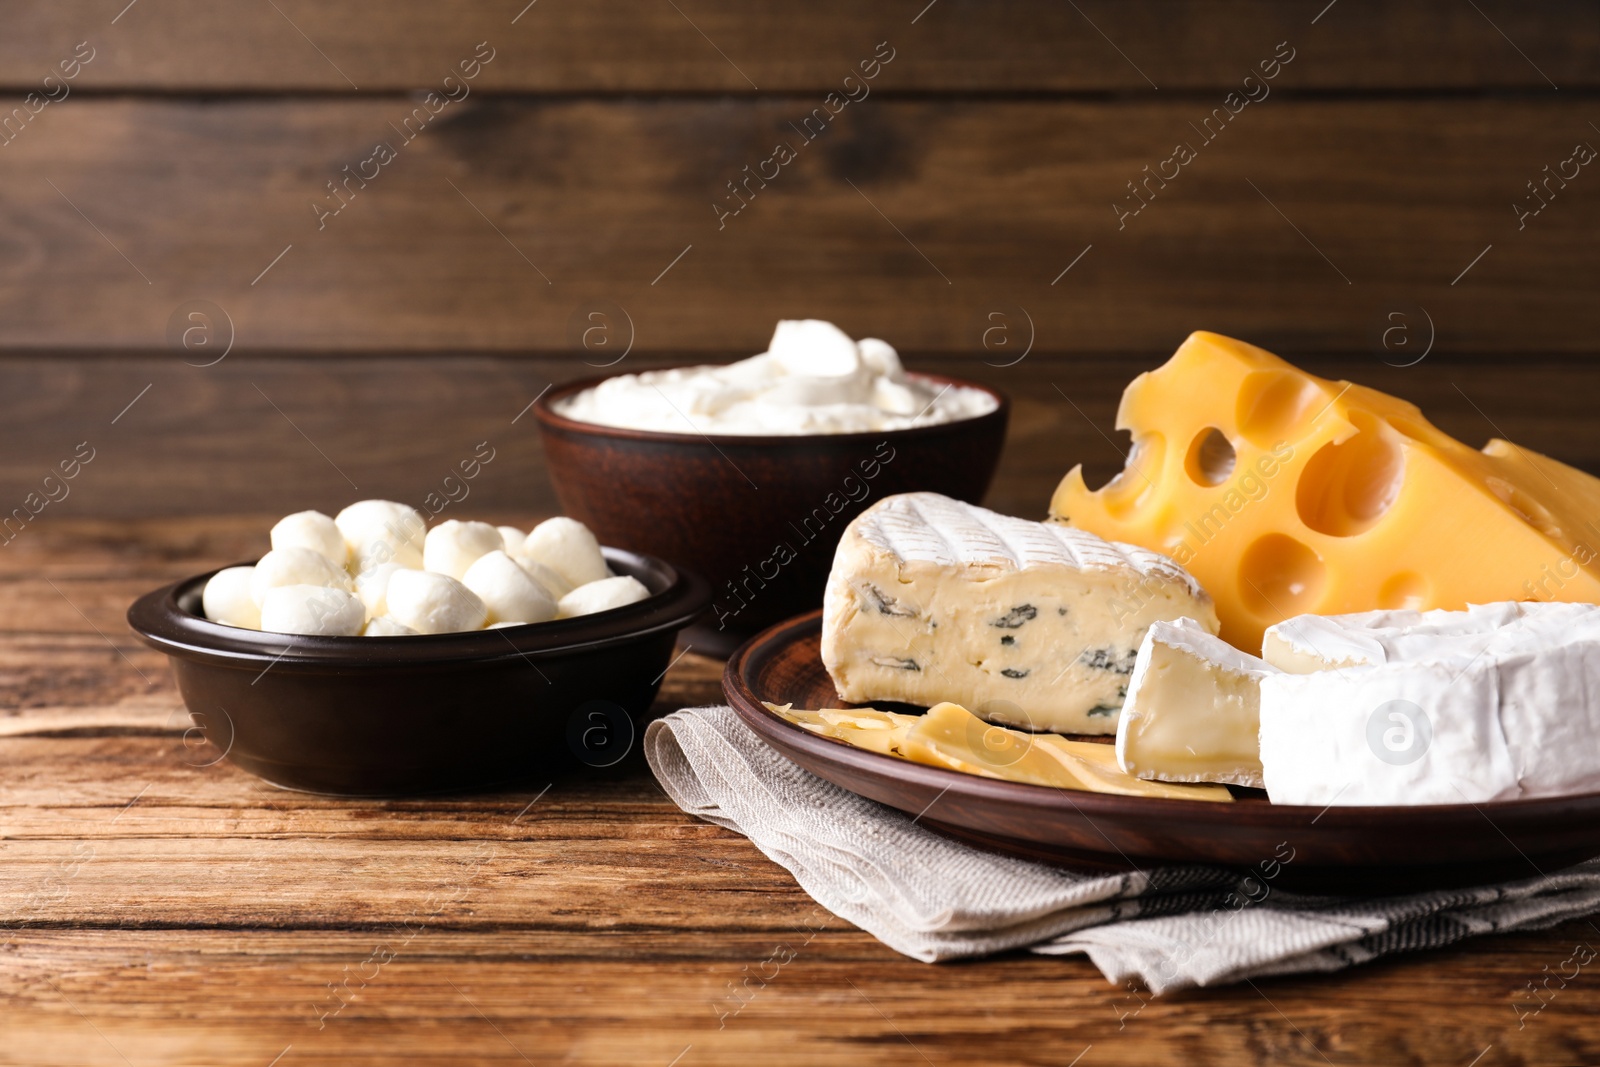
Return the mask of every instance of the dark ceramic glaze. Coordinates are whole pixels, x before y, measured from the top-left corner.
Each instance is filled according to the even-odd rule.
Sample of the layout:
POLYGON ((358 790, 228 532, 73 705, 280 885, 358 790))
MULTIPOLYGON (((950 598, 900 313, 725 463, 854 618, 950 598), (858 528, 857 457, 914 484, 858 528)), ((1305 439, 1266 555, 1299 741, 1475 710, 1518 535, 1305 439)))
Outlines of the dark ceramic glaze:
POLYGON ((280 787, 345 795, 398 795, 481 788, 585 763, 601 767, 626 746, 649 708, 672 656, 677 632, 705 610, 710 593, 703 579, 652 557, 607 547, 604 552, 612 570, 639 578, 653 595, 637 604, 574 619, 466 633, 397 637, 319 637, 277 634, 230 627, 204 618, 199 604, 207 573, 149 593, 129 607, 128 623, 144 641, 169 656, 182 695, 199 729, 230 761, 280 787))
MULTIPOLYGON (((1062 865, 1122 870, 1157 863, 1206 863, 1250 867, 1273 884, 1343 892, 1387 892, 1399 889, 1469 885, 1538 875, 1600 854, 1600 794, 1491 803, 1397 807, 1308 807, 1271 804, 1260 790, 1238 790, 1233 804, 1073 792, 982 778, 871 753, 808 732, 769 713, 760 702, 792 703, 798 708, 845 707, 820 660, 821 612, 813 612, 768 629, 736 652, 727 665, 723 688, 733 708, 768 744, 806 770, 855 793, 921 817, 920 822, 988 848, 1062 865)), ((877 705, 894 710, 920 711, 891 704, 877 705)))
POLYGON ((851 520, 884 496, 911 491, 932 491, 975 503, 982 500, 998 463, 1010 410, 1005 395, 967 381, 935 375, 913 374, 932 387, 965 386, 989 393, 999 402, 995 411, 971 419, 898 431, 796 436, 712 436, 623 429, 575 421, 556 413, 552 404, 605 379, 586 379, 552 389, 534 405, 551 479, 564 512, 588 525, 604 543, 655 553, 705 574, 712 587, 713 610, 684 636, 697 651, 725 656, 748 637, 775 622, 821 605, 824 585, 840 535, 851 520))

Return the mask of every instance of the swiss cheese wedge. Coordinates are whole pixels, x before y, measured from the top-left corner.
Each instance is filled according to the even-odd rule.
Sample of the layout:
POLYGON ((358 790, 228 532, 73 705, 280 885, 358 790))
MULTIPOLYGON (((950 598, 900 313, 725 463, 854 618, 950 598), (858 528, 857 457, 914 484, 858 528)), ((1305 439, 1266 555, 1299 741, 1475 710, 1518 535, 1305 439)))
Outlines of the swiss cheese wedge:
POLYGON ((1050 501, 1052 519, 1168 555, 1196 577, 1215 601, 1222 637, 1243 650, 1259 651, 1265 627, 1302 613, 1339 614, 1385 608, 1453 609, 1505 600, 1600 602, 1600 479, 1499 439, 1475 451, 1429 424, 1415 405, 1368 388, 1307 375, 1265 350, 1215 334, 1197 331, 1164 366, 1135 378, 1123 395, 1116 426, 1133 434, 1126 470, 1099 491, 1087 489, 1079 466, 1069 471, 1050 501))

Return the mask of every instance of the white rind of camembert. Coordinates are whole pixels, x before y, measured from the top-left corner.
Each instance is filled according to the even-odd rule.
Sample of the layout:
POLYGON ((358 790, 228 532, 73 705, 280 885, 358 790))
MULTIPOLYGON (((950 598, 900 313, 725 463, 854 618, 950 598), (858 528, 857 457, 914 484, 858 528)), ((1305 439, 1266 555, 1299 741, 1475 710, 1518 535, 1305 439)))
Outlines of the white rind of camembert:
POLYGON ((1353 665, 1264 677, 1260 684, 1261 750, 1265 786, 1273 803, 1319 806, 1475 803, 1600 791, 1600 605, 1505 602, 1456 612, 1386 613, 1290 619, 1274 628, 1283 636, 1275 655, 1292 646, 1301 664, 1318 660, 1353 665))
POLYGON ((1299 674, 1400 661, 1437 660, 1454 655, 1472 656, 1491 644, 1504 652, 1515 646, 1536 650, 1547 631, 1600 624, 1600 616, 1593 605, 1557 602, 1504 602, 1469 606, 1464 610, 1383 610, 1330 616, 1302 615, 1268 627, 1263 639, 1263 658, 1282 671, 1299 674))
POLYGON ((1171 782, 1211 782, 1263 788, 1259 745, 1259 680, 1278 670, 1261 659, 1241 652, 1186 617, 1173 623, 1157 621, 1150 626, 1141 645, 1117 729, 1116 754, 1121 770, 1138 778, 1171 782))
POLYGON ((1138 547, 1110 542, 1074 527, 1017 519, 932 493, 912 493, 885 498, 853 521, 842 537, 826 587, 821 657, 842 698, 857 703, 886 699, 930 706, 945 701, 961 704, 986 719, 1039 732, 1114 734, 1139 645, 1152 621, 1191 617, 1212 634, 1219 626, 1211 600, 1190 575, 1171 559, 1138 547))

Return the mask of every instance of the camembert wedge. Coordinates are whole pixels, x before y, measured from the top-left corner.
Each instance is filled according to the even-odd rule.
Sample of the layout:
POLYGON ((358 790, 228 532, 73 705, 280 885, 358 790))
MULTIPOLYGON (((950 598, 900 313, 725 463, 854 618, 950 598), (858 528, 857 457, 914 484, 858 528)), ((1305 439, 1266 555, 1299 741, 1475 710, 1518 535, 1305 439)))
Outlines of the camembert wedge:
POLYGON ((1259 690, 1261 677, 1278 672, 1271 664, 1238 650, 1184 618, 1174 623, 1154 622, 1143 641, 1117 730, 1116 753, 1120 769, 1136 777, 1171 782, 1216 782, 1263 788, 1259 738, 1259 690))
POLYGON ((1085 531, 1010 517, 928 492, 887 497, 850 523, 840 542, 825 592, 821 657, 842 698, 855 703, 887 700, 929 705, 952 700, 986 719, 1039 731, 1086 734, 1113 734, 1139 644, 1152 622, 1189 616, 1214 632, 1218 623, 1210 599, 1196 581, 1170 559, 1137 547, 1111 543, 1085 531))

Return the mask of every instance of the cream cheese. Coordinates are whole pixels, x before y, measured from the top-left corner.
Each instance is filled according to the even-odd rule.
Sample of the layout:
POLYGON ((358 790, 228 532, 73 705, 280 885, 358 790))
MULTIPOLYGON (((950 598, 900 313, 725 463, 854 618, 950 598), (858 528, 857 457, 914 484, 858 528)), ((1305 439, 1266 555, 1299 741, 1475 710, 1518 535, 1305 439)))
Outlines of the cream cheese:
POLYGON ((639 430, 716 435, 811 435, 893 430, 958 421, 989 413, 999 405, 995 398, 982 390, 959 386, 937 386, 907 376, 892 345, 872 337, 856 342, 833 324, 819 320, 784 320, 779 322, 767 352, 729 365, 709 365, 620 375, 555 403, 556 412, 578 421, 639 430))

